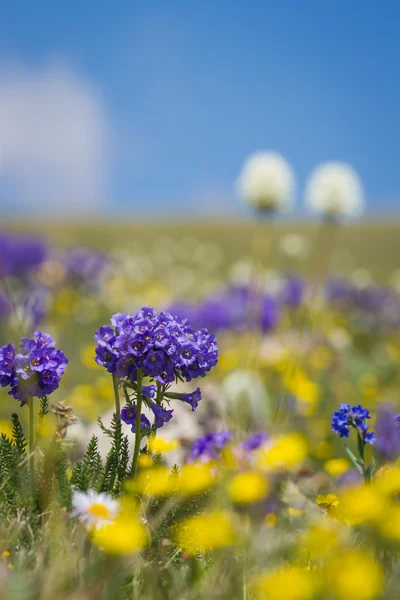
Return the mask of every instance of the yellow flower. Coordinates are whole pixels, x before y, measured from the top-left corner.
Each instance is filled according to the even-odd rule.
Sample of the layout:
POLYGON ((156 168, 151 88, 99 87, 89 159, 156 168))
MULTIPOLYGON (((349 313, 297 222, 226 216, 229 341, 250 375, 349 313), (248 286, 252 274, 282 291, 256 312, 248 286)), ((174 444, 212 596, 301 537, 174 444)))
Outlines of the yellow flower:
POLYGON ((225 470, 232 471, 236 471, 239 466, 239 460, 234 448, 234 447, 228 445, 222 450, 221 455, 221 462, 225 470))
POLYGON ((383 588, 383 573, 381 567, 374 561, 372 557, 360 550, 349 551, 341 552, 327 561, 326 570, 329 588, 339 600, 372 600, 380 596, 383 588))
POLYGON ((217 479, 216 469, 214 463, 211 462, 207 463, 199 463, 185 464, 180 471, 178 482, 178 492, 186 496, 195 495, 205 491, 213 486, 217 479))
POLYGON ((328 473, 333 476, 339 476, 349 470, 350 464, 348 460, 344 458, 339 458, 337 459, 330 459, 324 463, 324 470, 328 473))
POLYGON ((95 357, 95 349, 93 344, 91 344, 81 349, 80 353, 80 357, 82 364, 86 367, 90 369, 96 370, 100 368, 97 364, 94 359, 95 357))
MULTIPOLYGON (((96 394, 100 396, 104 400, 108 400, 112 401, 114 398, 113 386, 111 384, 111 379, 109 375, 102 375, 97 377, 95 381, 96 394)), ((96 367, 98 365, 95 363, 96 367)))
POLYGON ((152 496, 157 497, 167 495, 172 493, 176 487, 176 476, 169 468, 161 466, 158 466, 140 471, 135 482, 127 482, 128 489, 132 487, 140 493, 146 496, 152 496))
POLYGON ((0 420, 0 433, 4 433, 8 438, 12 439, 13 437, 13 429, 11 424, 9 420, 3 419, 5 420, 0 420))
POLYGON ((53 437, 56 431, 57 425, 56 421, 54 416, 48 415, 46 418, 39 421, 37 431, 39 437, 48 439, 53 437))
POLYGON ((381 518, 386 507, 386 503, 384 498, 373 485, 362 485, 347 489, 340 498, 340 505, 337 513, 340 518, 350 524, 357 524, 361 522, 373 522, 377 521, 381 518))
POLYGON ((384 494, 389 496, 400 492, 400 470, 398 466, 390 465, 386 465, 378 470, 376 474, 375 484, 378 490, 384 494))
POLYGON ((339 503, 339 498, 334 494, 329 494, 325 495, 318 495, 316 499, 316 503, 320 506, 327 510, 327 512, 332 512, 332 509, 334 509, 338 507, 339 503))
POLYGON ((259 473, 249 471, 247 472, 239 473, 232 478, 228 486, 228 492, 231 498, 235 503, 242 504, 246 504, 259 501, 267 495, 268 491, 268 485, 265 477, 259 473))
POLYGON ((205 514, 191 517, 178 524, 174 529, 173 536, 177 545, 184 551, 191 555, 206 551, 225 547, 234 544, 236 540, 235 530, 233 524, 233 516, 227 512, 212 512, 214 513, 205 514))
POLYGON ((230 372, 237 368, 239 361, 240 357, 238 351, 234 349, 229 349, 231 350, 226 350, 222 352, 218 362, 218 367, 224 371, 230 372))
POLYGON ((149 445, 149 450, 154 453, 161 454, 170 452, 178 448, 180 444, 178 440, 166 440, 156 437, 158 438, 151 438, 149 445))
POLYGON ((93 530, 92 535, 92 539, 93 543, 101 548, 106 552, 110 554, 130 554, 138 552, 146 545, 147 539, 147 535, 145 527, 135 518, 129 518, 122 516, 109 523, 93 530))
POLYGON ((276 471, 291 469, 303 461, 307 455, 307 443, 302 435, 295 433, 291 433, 275 437, 269 445, 258 452, 256 462, 258 467, 263 470, 278 470, 276 471))
POLYGON ((285 377, 284 383, 287 390, 293 394, 298 400, 300 404, 299 407, 304 414, 312 414, 319 401, 319 387, 307 377, 305 373, 300 369, 296 369, 295 373, 285 377))
POLYGON ((386 538, 394 540, 400 540, 400 506, 394 505, 385 511, 384 517, 380 523, 381 532, 386 538))
POLYGON ((146 469, 152 466, 153 463, 151 455, 143 453, 140 453, 138 459, 138 464, 141 470, 142 469, 146 469))
POLYGON ((335 549, 336 549, 339 543, 339 538, 338 529, 333 520, 325 520, 319 524, 313 525, 302 537, 302 547, 312 554, 314 558, 328 555, 335 549))
POLYGON ((270 513, 265 516, 264 522, 267 527, 274 527, 276 524, 277 518, 275 514, 271 513, 270 513))
POLYGON ((254 596, 258 600, 309 600, 314 596, 317 588, 315 575, 297 566, 289 566, 289 565, 264 574, 260 574, 255 576, 250 583, 250 588, 254 596))
POLYGON ((298 509, 293 507, 289 507, 288 510, 288 512, 289 516, 294 517, 299 517, 303 515, 304 515, 304 510, 298 509))

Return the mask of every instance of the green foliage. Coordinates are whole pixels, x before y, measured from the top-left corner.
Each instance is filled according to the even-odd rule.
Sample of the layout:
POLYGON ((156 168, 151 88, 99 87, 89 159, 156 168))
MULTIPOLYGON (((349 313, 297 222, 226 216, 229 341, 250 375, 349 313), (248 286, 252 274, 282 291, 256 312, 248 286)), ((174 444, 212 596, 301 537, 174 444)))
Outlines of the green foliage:
POLYGON ((12 514, 15 515, 17 512, 25 507, 25 501, 27 494, 28 471, 26 461, 22 459, 25 451, 23 432, 18 420, 14 418, 13 422, 15 431, 18 441, 19 446, 2 433, 0 437, 0 488, 1 492, 0 513, 4 516, 12 514))
POLYGON ((103 430, 112 440, 111 447, 106 459, 104 473, 100 489, 105 492, 115 495, 119 495, 121 493, 124 481, 128 478, 129 446, 128 438, 122 434, 122 428, 120 419, 114 413, 109 431, 104 428, 103 430))
POLYGON ((86 451, 82 459, 76 463, 71 474, 70 483, 73 487, 81 491, 86 491, 89 489, 99 490, 101 482, 104 477, 102 461, 98 447, 98 439, 94 434, 89 443, 86 451))
POLYGON ((47 396, 44 396, 44 397, 40 399, 40 403, 39 418, 42 419, 48 414, 50 410, 47 396))
POLYGON ((16 413, 13 413, 11 416, 13 427, 13 441, 19 452, 21 459, 25 457, 26 455, 27 442, 23 428, 16 413))

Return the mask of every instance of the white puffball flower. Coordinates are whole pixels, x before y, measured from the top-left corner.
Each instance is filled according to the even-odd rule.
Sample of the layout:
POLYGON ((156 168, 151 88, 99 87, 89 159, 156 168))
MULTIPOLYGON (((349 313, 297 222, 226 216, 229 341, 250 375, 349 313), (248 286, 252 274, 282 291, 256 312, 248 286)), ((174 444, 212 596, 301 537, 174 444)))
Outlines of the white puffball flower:
POLYGON ((288 162, 280 155, 274 152, 259 152, 250 156, 246 161, 238 180, 237 185, 238 192, 244 201, 260 211, 265 212, 273 212, 290 209, 293 202, 295 183, 295 179, 293 171, 288 162))
POLYGON ((308 208, 314 212, 323 214, 328 217, 348 217, 355 216, 362 213, 364 206, 363 192, 361 182, 357 174, 353 168, 345 163, 335 162, 327 162, 317 167, 312 173, 307 183, 305 195, 308 208))
POLYGON ((72 497, 72 504, 73 508, 72 515, 75 516, 90 529, 103 525, 113 520, 117 515, 119 511, 119 502, 104 493, 98 493, 93 490, 88 490, 86 493, 74 490, 72 497))

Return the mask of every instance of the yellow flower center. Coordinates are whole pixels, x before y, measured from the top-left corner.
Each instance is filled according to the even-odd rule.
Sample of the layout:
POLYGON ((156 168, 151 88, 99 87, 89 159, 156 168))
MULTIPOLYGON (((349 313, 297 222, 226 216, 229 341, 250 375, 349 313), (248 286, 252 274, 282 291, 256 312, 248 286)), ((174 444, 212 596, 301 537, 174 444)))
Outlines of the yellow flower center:
POLYGON ((109 516, 110 512, 108 508, 105 505, 97 503, 93 503, 88 510, 89 513, 94 516, 99 518, 103 518, 105 519, 109 516))

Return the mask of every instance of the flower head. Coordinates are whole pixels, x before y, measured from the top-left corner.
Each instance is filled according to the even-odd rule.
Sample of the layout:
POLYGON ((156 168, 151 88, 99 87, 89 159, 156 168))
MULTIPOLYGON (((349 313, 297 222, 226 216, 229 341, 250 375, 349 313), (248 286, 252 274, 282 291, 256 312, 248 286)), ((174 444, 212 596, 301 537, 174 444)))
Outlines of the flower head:
POLYGON ((56 349, 54 341, 50 335, 36 330, 33 340, 22 336, 20 343, 20 352, 16 353, 13 345, 3 346, 0 350, 0 385, 4 387, 11 386, 9 394, 20 401, 22 406, 31 398, 36 397, 41 398, 54 392, 58 387, 68 361, 63 352, 56 349))
POLYGON ((242 447, 247 451, 251 451, 255 450, 259 448, 267 441, 268 437, 266 433, 262 431, 261 432, 254 434, 242 443, 242 447))
POLYGON ((85 523, 88 528, 92 528, 100 526, 110 522, 117 516, 119 510, 119 506, 118 502, 106 494, 102 493, 98 493, 92 490, 86 492, 74 491, 72 496, 73 516, 76 516, 83 523, 85 523))
POLYGON ((176 527, 174 533, 175 542, 185 551, 192 555, 228 546, 234 544, 236 540, 236 535, 232 515, 227 512, 212 512, 214 513, 203 514, 190 517, 179 523, 176 527))
POLYGON ((222 431, 220 432, 210 433, 194 441, 191 451, 190 460, 191 461, 199 460, 205 462, 218 457, 220 455, 220 451, 226 446, 233 436, 232 432, 226 431, 222 431))
POLYGON ((129 555, 140 551, 147 544, 147 534, 144 526, 135 516, 121 515, 114 520, 109 522, 103 523, 96 528, 92 533, 92 539, 93 543, 103 549, 106 553, 114 555, 129 555))
POLYGON ((268 494, 268 486, 266 478, 261 473, 250 471, 235 474, 229 483, 228 490, 229 495, 233 501, 238 504, 248 504, 262 500, 268 494))
POLYGON ((189 404, 192 408, 192 412, 193 411, 197 408, 198 404, 202 397, 200 388, 198 387, 194 392, 188 393, 170 394, 169 397, 174 398, 176 398, 184 402, 189 404))
POLYGON ((290 166, 282 156, 274 152, 259 152, 250 156, 245 163, 238 181, 238 190, 240 195, 244 201, 260 211, 267 212, 273 212, 286 209, 290 207, 292 201, 294 189, 294 175, 290 166))
POLYGON ((342 163, 329 162, 321 165, 314 170, 309 179, 306 190, 306 202, 309 208, 315 212, 323 214, 329 217, 352 216, 362 212, 363 206, 363 196, 361 184, 358 175, 349 165, 342 163))
POLYGON ((355 428, 363 438, 364 442, 373 445, 377 439, 373 432, 368 432, 368 425, 365 421, 371 418, 369 411, 360 405, 356 405, 352 407, 348 404, 341 404, 338 410, 333 413, 331 424, 332 426, 332 431, 342 437, 349 437, 350 427, 355 428))
POLYGON ((266 573, 259 574, 253 577, 251 581, 251 590, 255 599, 263 600, 268 598, 270 600, 279 600, 284 597, 287 600, 311 600, 315 594, 316 589, 315 576, 305 569, 300 566, 293 565, 284 565, 282 567, 266 573))
MULTIPOLYGON (((178 375, 187 381, 200 376, 203 377, 218 361, 218 347, 215 337, 206 329, 194 330, 185 319, 181 320, 165 312, 158 313, 152 308, 144 307, 135 315, 117 313, 110 319, 111 326, 103 326, 96 333, 94 337, 97 343, 95 361, 120 378, 126 377, 135 381, 138 368, 142 369, 144 375, 152 378, 162 384, 172 383, 178 375)), ((146 396, 154 398, 155 386, 144 386, 143 391, 146 396)))
POLYGON ((151 403, 150 407, 153 412, 155 416, 155 422, 154 424, 156 428, 160 428, 165 424, 163 423, 169 422, 172 418, 173 414, 173 409, 171 410, 165 409, 155 403, 151 403))
MULTIPOLYGON (((131 407, 127 406, 122 409, 120 415, 121 420, 127 424, 132 426, 131 431, 135 433, 136 425, 136 420, 137 410, 135 406, 131 407)), ((151 424, 147 417, 143 414, 141 414, 141 420, 140 418, 141 423, 140 427, 141 431, 144 431, 151 428, 151 424)))

